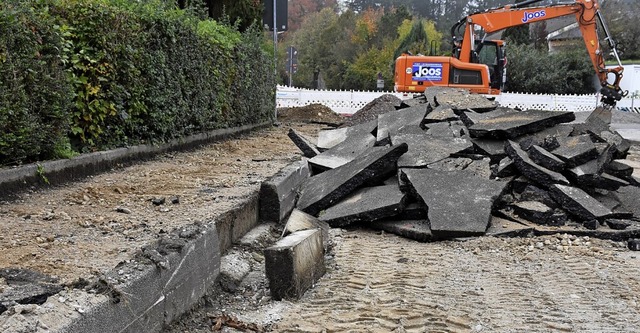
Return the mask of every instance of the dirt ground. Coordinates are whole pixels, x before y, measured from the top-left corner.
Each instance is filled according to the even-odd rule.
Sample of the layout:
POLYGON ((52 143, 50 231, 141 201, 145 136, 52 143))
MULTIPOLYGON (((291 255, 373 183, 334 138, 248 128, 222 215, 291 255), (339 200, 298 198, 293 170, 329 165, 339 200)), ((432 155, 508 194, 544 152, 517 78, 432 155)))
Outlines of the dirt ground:
MULTIPOLYGON (((19 195, 16 200, 0 202, 0 250, 0 268, 14 268, 29 269, 58 278, 62 284, 69 285, 81 279, 90 279, 114 268, 119 262, 129 259, 144 245, 177 228, 197 222, 211 219, 239 199, 256 190, 262 181, 301 156, 297 149, 287 136, 288 127, 283 126, 257 132, 239 139, 213 144, 194 151, 166 154, 153 160, 94 176, 82 181, 50 189, 31 190, 19 195), (156 206, 152 200, 163 198, 165 203, 156 206)), ((311 136, 317 131, 320 125, 296 125, 298 130, 311 136)))
MULTIPOLYGON (((360 229, 332 229, 331 234, 332 249, 326 254, 328 273, 298 302, 270 300, 259 248, 249 249, 253 262, 252 281, 233 294, 214 288, 195 310, 167 329, 166 333, 191 332, 211 332, 219 321, 222 332, 262 331, 287 332, 640 332, 640 257, 623 243, 565 235, 517 238, 480 237, 463 241, 420 243, 384 233, 360 229)), ((288 125, 259 132, 237 139, 211 145, 191 152, 167 154, 151 161, 121 168, 58 188, 25 192, 15 201, 0 203, 0 250, 0 268, 28 268, 57 277, 66 284, 100 275, 133 256, 142 246, 174 228, 211 218, 219 211, 256 189, 263 180, 302 155, 287 137, 288 125), (154 206, 152 199, 166 198, 164 204, 154 206)), ((322 126, 294 124, 295 129, 311 138, 322 126)))

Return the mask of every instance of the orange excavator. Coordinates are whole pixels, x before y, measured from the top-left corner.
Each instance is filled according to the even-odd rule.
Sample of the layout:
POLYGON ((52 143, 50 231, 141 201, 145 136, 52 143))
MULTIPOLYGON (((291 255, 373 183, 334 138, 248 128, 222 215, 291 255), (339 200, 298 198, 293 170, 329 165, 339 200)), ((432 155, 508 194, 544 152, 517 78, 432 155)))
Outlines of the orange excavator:
POLYGON ((467 89, 474 93, 489 94, 498 94, 503 90, 506 79, 506 63, 505 42, 501 40, 476 40, 475 35, 477 25, 487 34, 508 28, 570 15, 575 16, 592 63, 601 84, 601 100, 604 105, 613 106, 628 92, 623 92, 619 86, 623 71, 614 40, 611 37, 600 11, 597 0, 577 0, 573 3, 534 7, 527 6, 543 0, 529 0, 468 15, 455 24, 451 30, 454 45, 453 56, 428 56, 403 54, 395 62, 395 90, 399 92, 422 92, 429 86, 447 86, 467 89), (616 68, 606 68, 598 36, 598 22, 602 28, 605 38, 618 63, 616 68), (456 36, 464 26, 461 39, 456 36), (613 76, 613 81, 609 82, 609 76, 613 76))

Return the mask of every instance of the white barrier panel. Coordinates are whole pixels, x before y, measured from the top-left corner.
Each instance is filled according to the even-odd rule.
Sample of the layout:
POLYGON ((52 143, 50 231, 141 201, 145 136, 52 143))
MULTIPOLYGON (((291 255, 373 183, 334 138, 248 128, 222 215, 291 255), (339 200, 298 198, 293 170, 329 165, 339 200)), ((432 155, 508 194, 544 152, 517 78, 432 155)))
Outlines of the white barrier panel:
MULTIPOLYGON (((321 104, 331 108, 335 113, 350 115, 356 112, 373 100, 385 94, 391 94, 401 99, 411 99, 414 94, 376 91, 344 91, 322 90, 312 90, 278 86, 277 91, 277 107, 299 107, 314 104, 321 104)), ((494 97, 501 106, 514 108, 559 111, 592 111, 599 103, 599 95, 595 94, 589 95, 555 95, 508 93, 487 96, 494 97)), ((622 111, 640 113, 640 101, 636 102, 631 98, 624 98, 617 103, 617 108, 622 111)))

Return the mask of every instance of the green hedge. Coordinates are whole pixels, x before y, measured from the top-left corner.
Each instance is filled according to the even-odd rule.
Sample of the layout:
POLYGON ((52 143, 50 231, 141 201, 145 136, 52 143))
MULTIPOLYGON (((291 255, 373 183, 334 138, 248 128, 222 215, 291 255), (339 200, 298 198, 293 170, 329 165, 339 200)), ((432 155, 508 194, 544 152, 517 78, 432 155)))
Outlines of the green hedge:
POLYGON ((260 29, 251 29, 243 33, 214 21, 199 19, 197 13, 168 7, 164 1, 86 0, 42 0, 22 1, 12 0, 0 5, 0 22, 3 31, 16 32, 0 35, 0 125, 4 130, 0 135, 0 164, 17 163, 69 155, 69 141, 74 151, 85 152, 141 143, 158 142, 213 129, 256 123, 272 119, 274 100, 274 81, 271 57, 261 48, 263 41, 260 29))

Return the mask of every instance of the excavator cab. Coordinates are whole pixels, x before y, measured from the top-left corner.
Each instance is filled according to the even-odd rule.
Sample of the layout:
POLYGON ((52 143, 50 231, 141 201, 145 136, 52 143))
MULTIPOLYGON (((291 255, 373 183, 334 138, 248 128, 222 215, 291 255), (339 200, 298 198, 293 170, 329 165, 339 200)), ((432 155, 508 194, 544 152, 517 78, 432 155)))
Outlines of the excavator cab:
POLYGON ((490 87, 493 89, 503 90, 506 79, 506 60, 505 43, 501 40, 493 40, 491 41, 486 41, 478 42, 478 46, 472 58, 472 62, 487 65, 489 70, 490 87))

